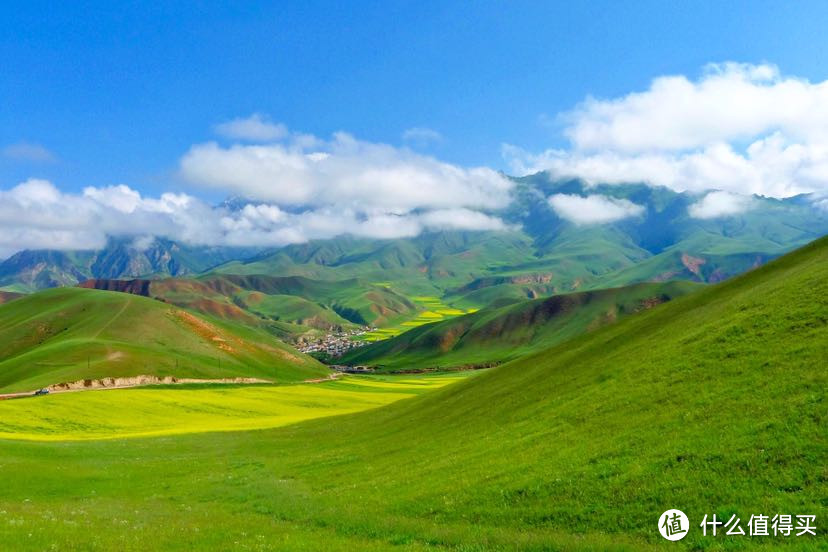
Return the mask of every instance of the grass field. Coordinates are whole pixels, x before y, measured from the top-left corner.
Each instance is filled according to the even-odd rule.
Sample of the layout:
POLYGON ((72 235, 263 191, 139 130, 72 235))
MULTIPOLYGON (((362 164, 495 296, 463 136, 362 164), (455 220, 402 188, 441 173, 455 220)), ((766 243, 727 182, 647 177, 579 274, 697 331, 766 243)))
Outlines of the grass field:
POLYGON ((41 397, 0 401, 0 439, 46 440, 54 441, 98 439, 271 428, 311 419, 355 412, 377 407, 458 381, 470 373, 428 377, 414 376, 393 379, 376 376, 345 376, 339 380, 316 384, 227 386, 217 385, 163 386, 54 394, 41 397))
POLYGON ((828 240, 823 240, 755 271, 625 319, 552 348, 423 395, 373 410, 265 430, 78 442, 0 441, 0 542, 9 550, 452 550, 471 551, 494 550, 826 550, 825 513, 828 484, 828 433, 826 429, 828 330, 828 240), (817 537, 702 536, 698 522, 714 512, 722 521, 737 513, 744 527, 751 514, 816 514, 817 537), (657 518, 667 508, 679 508, 689 515, 692 530, 684 540, 669 544, 657 534, 657 518))

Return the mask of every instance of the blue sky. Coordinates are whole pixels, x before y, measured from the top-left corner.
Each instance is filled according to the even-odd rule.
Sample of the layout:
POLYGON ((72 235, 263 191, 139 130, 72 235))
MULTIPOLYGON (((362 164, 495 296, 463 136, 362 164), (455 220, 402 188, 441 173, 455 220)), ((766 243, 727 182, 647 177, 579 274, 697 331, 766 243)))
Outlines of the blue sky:
POLYGON ((786 8, 779 2, 513 2, 415 2, 242 2, 168 2, 149 9, 137 3, 4 3, 0 20, 0 144, 33 143, 49 149, 59 161, 39 164, 4 159, 0 164, 0 188, 33 176, 49 178, 68 190, 123 182, 148 193, 181 187, 174 174, 179 157, 194 143, 213 138, 211 127, 222 121, 260 111, 296 130, 326 136, 341 129, 367 141, 399 144, 405 129, 426 126, 441 133, 445 140, 430 147, 434 155, 449 162, 506 169, 499 150, 504 141, 534 151, 561 143, 558 127, 544 123, 588 96, 613 97, 646 87, 651 78, 665 74, 697 75, 705 63, 721 61, 772 62, 791 74, 822 81, 828 71, 819 54, 828 46, 823 24, 828 18, 828 4, 800 2, 786 8))
MULTIPOLYGON (((0 257, 25 247, 95 248, 109 235, 165 236, 198 244, 277 245, 349 232, 372 237, 410 236, 431 228, 493 229, 503 227, 496 211, 509 203, 511 183, 497 172, 522 175, 545 169, 554 177, 609 183, 642 182, 699 194, 719 190, 697 212, 735 214, 747 208, 749 194, 783 197, 810 192, 828 206, 828 125, 828 66, 824 65, 826 2, 415 2, 168 2, 149 7, 138 2, 4 2, 0 15, 0 257), (233 194, 259 203, 243 213, 226 212, 215 204, 233 194)), ((608 206, 602 199, 549 198, 551 208, 595 209, 582 220, 604 221, 608 212, 632 217, 637 206, 608 206)))

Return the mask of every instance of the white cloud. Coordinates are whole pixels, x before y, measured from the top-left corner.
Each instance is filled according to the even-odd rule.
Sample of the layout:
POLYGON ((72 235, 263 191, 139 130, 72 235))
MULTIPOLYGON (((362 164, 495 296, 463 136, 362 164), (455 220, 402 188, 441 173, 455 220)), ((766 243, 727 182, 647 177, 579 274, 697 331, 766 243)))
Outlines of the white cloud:
POLYGON ((746 196, 723 191, 715 191, 707 194, 700 200, 689 206, 688 211, 691 217, 701 219, 709 219, 736 215, 749 210, 754 205, 754 200, 751 196, 746 196))
POLYGON ((193 146, 181 159, 180 172, 190 182, 248 198, 254 202, 239 209, 212 206, 189 194, 164 193, 157 197, 147 197, 125 185, 86 188, 80 193, 64 193, 47 180, 30 179, 0 193, 0 256, 24 249, 96 249, 104 246, 109 236, 132 238, 133 248, 146 249, 156 236, 196 245, 277 246, 346 234, 374 238, 411 237, 432 229, 499 230, 507 226, 489 211, 509 205, 513 182, 489 168, 461 168, 403 148, 360 141, 342 132, 328 140, 289 131, 257 115, 220 125, 219 131, 235 138, 276 140, 268 144, 235 144, 224 147, 212 142, 193 146))
POLYGON ((578 150, 601 150, 608 149, 630 153, 658 150, 668 151, 700 148, 716 142, 744 140, 778 131, 796 141, 824 141, 828 136, 828 83, 811 84, 807 80, 781 76, 776 66, 727 63, 710 65, 695 83, 684 76, 667 76, 654 79, 649 89, 612 100, 588 99, 566 116, 571 124, 564 132, 578 150))
POLYGON ((512 146, 504 146, 504 154, 516 172, 525 173, 547 170, 560 177, 580 177, 591 183, 643 182, 654 185, 663 185, 679 191, 700 191, 719 189, 736 193, 786 197, 800 193, 828 190, 828 81, 813 83, 803 79, 782 76, 775 66, 726 63, 708 66, 698 80, 692 81, 683 76, 660 77, 653 80, 648 90, 609 100, 588 99, 572 111, 561 116, 571 148, 551 150, 533 154, 512 146))
POLYGON ((459 229, 466 230, 503 230, 507 228, 501 219, 473 210, 462 208, 454 209, 443 209, 425 212, 418 217, 422 225, 429 230, 459 229))
POLYGON ((282 139, 287 136, 288 132, 284 124, 274 123, 264 116, 257 113, 255 113, 246 118, 238 118, 216 125, 215 128, 216 133, 227 138, 247 141, 260 142, 265 142, 282 139))
POLYGON ((194 243, 221 243, 223 236, 213 222, 216 218, 212 208, 189 196, 164 193, 160 198, 143 198, 135 191, 125 186, 116 186, 105 188, 86 188, 82 194, 64 194, 48 181, 31 179, 5 191, 0 190, 0 251, 11 252, 23 249, 93 249, 103 247, 108 236, 163 236, 194 243))
POLYGON ((556 194, 548 198, 548 203, 560 217, 579 225, 592 224, 602 224, 642 215, 645 208, 625 199, 618 199, 600 195, 590 195, 585 197, 577 195, 556 194))
POLYGON ((236 145, 224 147, 212 142, 193 146, 180 162, 180 173, 190 182, 281 206, 336 207, 371 212, 378 211, 399 214, 422 208, 458 208, 491 209, 505 206, 510 202, 511 181, 489 168, 462 168, 404 149, 398 149, 388 145, 362 142, 344 133, 336 133, 330 142, 317 141, 312 149, 298 142, 263 145, 236 145))
POLYGON ((432 144, 439 143, 444 140, 442 134, 435 130, 424 127, 414 127, 404 131, 402 138, 404 141, 418 147, 426 147, 432 144))
POLYGON ((50 163, 56 161, 57 157, 49 150, 43 146, 39 144, 24 142, 17 143, 8 145, 2 148, 2 155, 7 158, 19 161, 33 162, 38 163, 50 163))
POLYGON ((156 241, 156 237, 152 235, 145 235, 143 236, 139 236, 134 239, 131 245, 133 248, 139 251, 145 251, 149 249, 156 241))

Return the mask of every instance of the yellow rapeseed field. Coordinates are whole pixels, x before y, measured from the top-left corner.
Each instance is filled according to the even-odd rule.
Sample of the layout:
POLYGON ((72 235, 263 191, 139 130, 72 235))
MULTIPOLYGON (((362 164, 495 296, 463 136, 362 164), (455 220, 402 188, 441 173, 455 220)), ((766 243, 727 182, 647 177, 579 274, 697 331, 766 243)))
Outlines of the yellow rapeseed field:
POLYGON ((282 426, 315 418, 351 413, 378 407, 457 381, 466 375, 458 373, 449 375, 398 377, 347 376, 335 381, 315 384, 175 387, 150 387, 61 393, 38 397, 0 401, 0 439, 61 441, 107 439, 205 432, 261 429, 282 426))

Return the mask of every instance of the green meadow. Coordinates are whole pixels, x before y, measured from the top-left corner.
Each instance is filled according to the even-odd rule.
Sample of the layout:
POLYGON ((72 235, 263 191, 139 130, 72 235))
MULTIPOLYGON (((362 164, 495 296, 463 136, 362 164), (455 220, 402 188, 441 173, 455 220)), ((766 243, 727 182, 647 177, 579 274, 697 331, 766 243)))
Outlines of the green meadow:
POLYGON ((747 274, 701 290, 456 383, 375 409, 266 429, 86 441, 0 440, 0 542, 10 550, 545 550, 825 550, 828 433, 826 429, 828 328, 828 240, 824 239, 747 274), (735 513, 745 525, 752 514, 816 514, 817 537, 703 536, 698 525, 704 514, 726 520, 735 513), (691 520, 690 534, 680 542, 666 543, 657 532, 657 519, 668 508, 681 508, 691 520))

